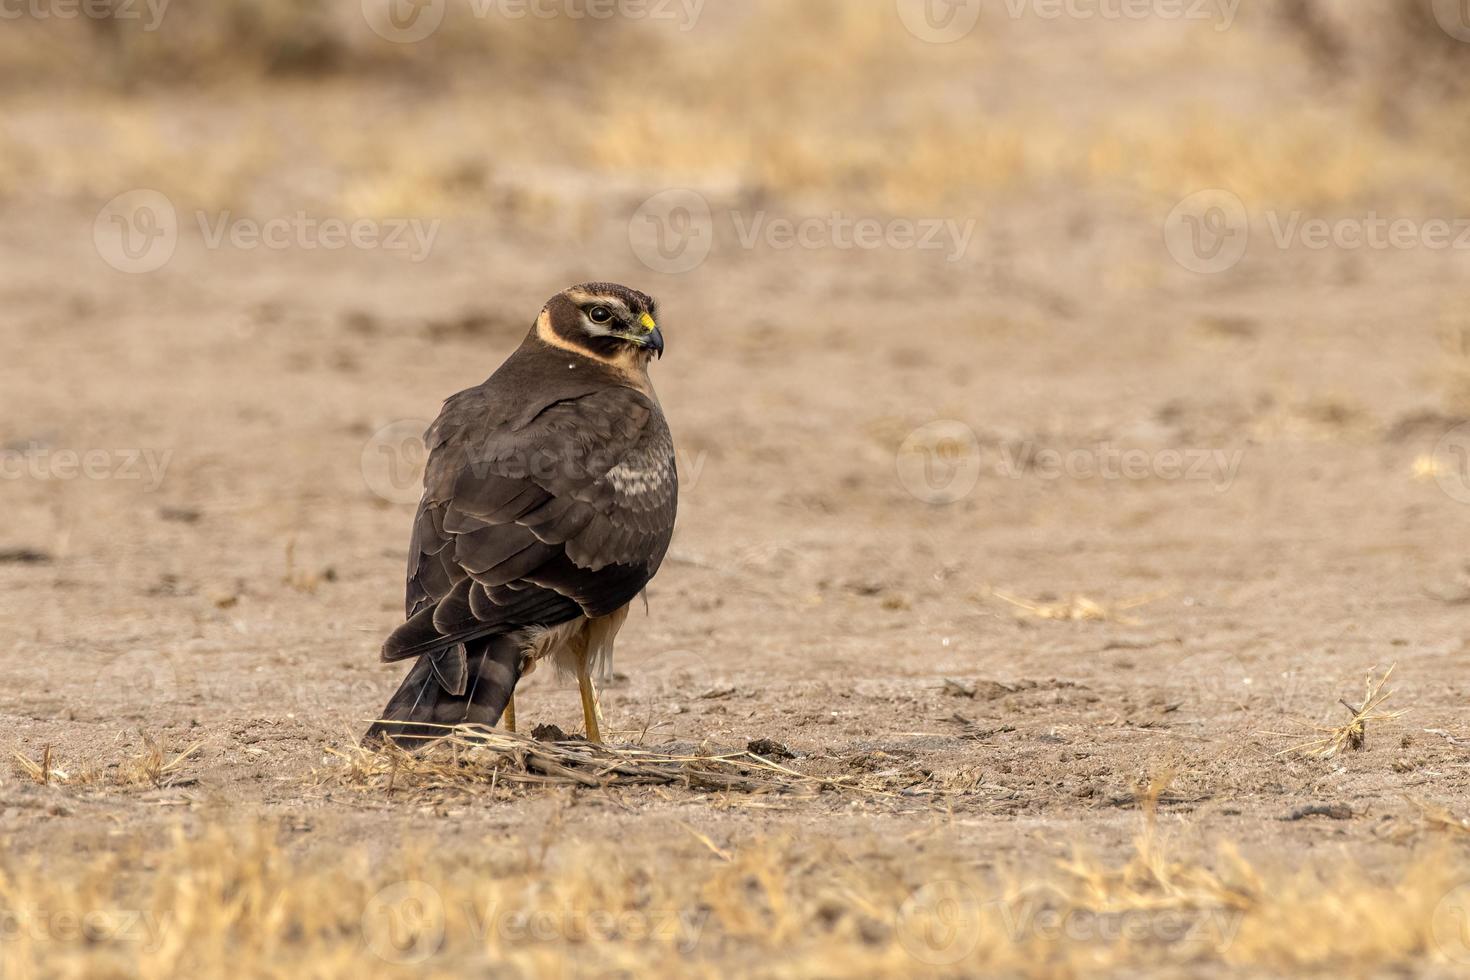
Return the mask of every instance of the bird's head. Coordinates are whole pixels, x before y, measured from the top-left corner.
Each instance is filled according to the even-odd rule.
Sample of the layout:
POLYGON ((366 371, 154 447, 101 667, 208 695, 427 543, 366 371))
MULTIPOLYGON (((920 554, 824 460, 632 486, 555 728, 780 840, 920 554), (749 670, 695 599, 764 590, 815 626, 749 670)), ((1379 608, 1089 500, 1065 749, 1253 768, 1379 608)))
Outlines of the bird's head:
POLYGON ((588 283, 564 290, 549 301, 539 317, 535 332, 541 341, 614 365, 645 367, 650 359, 663 354, 664 338, 658 327, 656 302, 644 293, 621 285, 606 283, 588 283))

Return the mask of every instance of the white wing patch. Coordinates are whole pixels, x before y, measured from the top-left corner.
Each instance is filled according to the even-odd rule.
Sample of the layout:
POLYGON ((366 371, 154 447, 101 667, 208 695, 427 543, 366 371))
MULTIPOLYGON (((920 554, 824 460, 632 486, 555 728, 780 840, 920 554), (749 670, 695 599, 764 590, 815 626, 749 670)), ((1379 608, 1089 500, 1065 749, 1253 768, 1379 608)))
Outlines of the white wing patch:
POLYGON ((657 460, 625 460, 609 471, 607 477, 616 491, 623 496, 640 496, 651 493, 666 486, 669 482, 671 469, 668 460, 666 458, 657 460))
POLYGON ((631 453, 608 472, 606 477, 618 494, 624 497, 637 497, 654 494, 666 494, 674 479, 674 460, 671 440, 665 435, 661 438, 655 437, 631 453))

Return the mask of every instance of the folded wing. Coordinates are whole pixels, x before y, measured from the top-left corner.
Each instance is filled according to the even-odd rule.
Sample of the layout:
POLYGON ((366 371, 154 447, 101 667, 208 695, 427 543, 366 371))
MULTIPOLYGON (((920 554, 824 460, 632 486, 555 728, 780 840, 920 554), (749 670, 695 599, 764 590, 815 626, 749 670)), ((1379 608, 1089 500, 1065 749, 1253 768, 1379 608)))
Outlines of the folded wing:
POLYGON ((441 684, 463 682, 463 642, 534 626, 550 626, 582 616, 597 617, 616 611, 638 595, 660 566, 672 534, 677 498, 677 476, 671 438, 658 406, 635 389, 615 386, 552 402, 523 423, 506 424, 485 410, 475 389, 452 398, 428 434, 430 457, 411 544, 407 593, 407 621, 387 639, 381 655, 386 662, 429 654, 441 684))

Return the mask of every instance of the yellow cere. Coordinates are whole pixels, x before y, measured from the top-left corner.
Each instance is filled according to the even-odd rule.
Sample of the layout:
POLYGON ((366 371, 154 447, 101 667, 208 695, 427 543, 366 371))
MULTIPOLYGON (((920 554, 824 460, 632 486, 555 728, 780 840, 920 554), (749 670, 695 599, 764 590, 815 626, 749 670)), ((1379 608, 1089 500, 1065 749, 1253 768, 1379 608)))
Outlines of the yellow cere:
POLYGON ((645 328, 645 330, 650 332, 656 329, 656 324, 653 318, 647 313, 642 313, 639 320, 640 324, 645 328))

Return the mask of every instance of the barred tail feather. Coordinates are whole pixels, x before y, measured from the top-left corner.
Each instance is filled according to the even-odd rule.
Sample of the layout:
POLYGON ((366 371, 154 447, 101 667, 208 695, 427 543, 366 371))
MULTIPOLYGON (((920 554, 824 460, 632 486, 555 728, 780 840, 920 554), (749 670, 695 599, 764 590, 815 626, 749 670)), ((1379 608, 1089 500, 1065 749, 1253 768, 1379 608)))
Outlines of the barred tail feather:
POLYGON ((366 732, 363 743, 376 743, 388 739, 405 748, 413 748, 449 734, 450 727, 465 724, 494 725, 498 723, 519 679, 524 639, 520 634, 508 634, 464 644, 466 675, 446 677, 445 667, 429 655, 419 657, 377 721, 366 732))

